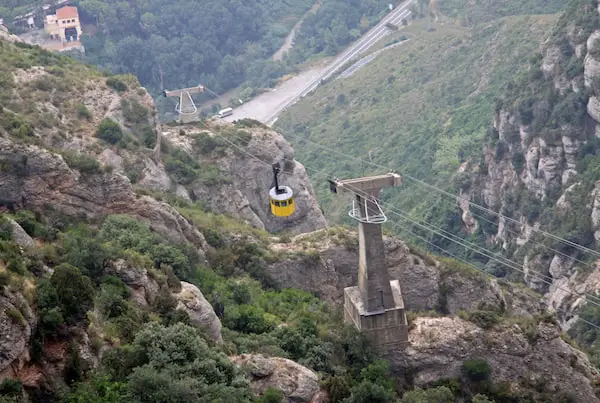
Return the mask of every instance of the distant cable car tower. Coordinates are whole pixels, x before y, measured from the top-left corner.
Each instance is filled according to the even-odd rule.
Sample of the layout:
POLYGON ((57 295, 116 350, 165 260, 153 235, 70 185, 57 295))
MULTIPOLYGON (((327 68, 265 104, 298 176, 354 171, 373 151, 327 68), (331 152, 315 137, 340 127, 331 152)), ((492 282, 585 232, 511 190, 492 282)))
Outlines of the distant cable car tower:
POLYGON ((163 90, 163 97, 179 97, 179 101, 174 109, 179 113, 179 123, 188 123, 200 120, 198 110, 192 98, 192 94, 201 93, 205 90, 204 86, 198 84, 198 86, 168 91, 170 90, 163 90))

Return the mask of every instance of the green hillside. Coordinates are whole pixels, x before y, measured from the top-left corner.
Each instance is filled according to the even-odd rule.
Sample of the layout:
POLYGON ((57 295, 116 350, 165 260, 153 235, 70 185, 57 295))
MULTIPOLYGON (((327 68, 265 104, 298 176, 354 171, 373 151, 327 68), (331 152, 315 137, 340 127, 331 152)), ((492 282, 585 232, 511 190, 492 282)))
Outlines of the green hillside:
POLYGON ((456 18, 466 25, 470 25, 487 21, 502 17, 522 15, 549 14, 560 12, 565 8, 565 1, 559 0, 534 0, 512 1, 478 0, 438 0, 440 12, 451 18, 456 18))
MULTIPOLYGON (((283 114, 276 126, 295 135, 286 137, 294 144, 298 159, 310 167, 343 177, 372 172, 370 168, 352 161, 326 155, 319 149, 297 138, 306 138, 350 155, 368 158, 432 183, 445 184, 460 165, 459 153, 463 160, 479 153, 485 130, 490 127, 495 98, 508 80, 524 66, 551 28, 556 19, 554 15, 507 17, 469 29, 450 23, 435 26, 435 32, 426 32, 426 22, 417 22, 396 35, 409 37, 409 41, 384 53, 350 77, 330 82, 283 114)), ((428 194, 419 192, 407 183, 401 191, 388 192, 397 206, 407 208, 423 207, 428 194)), ((318 184, 325 178, 317 176, 312 178, 324 208, 334 220, 345 211, 345 205, 332 204, 326 186, 318 184)))

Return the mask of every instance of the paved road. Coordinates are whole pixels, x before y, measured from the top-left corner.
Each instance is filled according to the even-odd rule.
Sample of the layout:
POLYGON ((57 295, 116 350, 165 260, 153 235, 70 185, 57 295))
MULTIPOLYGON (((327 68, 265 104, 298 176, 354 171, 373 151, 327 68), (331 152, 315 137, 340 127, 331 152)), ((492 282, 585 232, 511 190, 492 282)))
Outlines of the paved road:
POLYGON ((267 124, 273 124, 281 112, 318 87, 321 81, 329 79, 345 65, 356 57, 364 53, 385 36, 392 32, 385 24, 390 23, 400 25, 402 20, 410 16, 409 8, 414 0, 407 0, 384 17, 380 22, 333 60, 326 68, 311 70, 310 74, 302 74, 294 78, 295 81, 293 87, 287 82, 280 87, 287 85, 291 88, 281 92, 279 87, 273 91, 260 96, 235 109, 233 114, 224 120, 231 121, 244 118, 252 118, 267 124), (271 98, 265 102, 266 97, 271 98), (273 94, 279 91, 277 95, 273 94))

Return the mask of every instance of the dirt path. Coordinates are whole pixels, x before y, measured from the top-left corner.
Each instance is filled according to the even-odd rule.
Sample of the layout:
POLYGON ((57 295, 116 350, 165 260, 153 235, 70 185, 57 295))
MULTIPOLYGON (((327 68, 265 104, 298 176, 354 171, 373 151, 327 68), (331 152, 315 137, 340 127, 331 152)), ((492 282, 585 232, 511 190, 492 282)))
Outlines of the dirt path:
POLYGON ((319 9, 322 4, 322 0, 317 0, 315 4, 309 9, 295 25, 287 36, 281 48, 272 56, 272 60, 279 61, 283 59, 284 54, 288 52, 292 48, 294 39, 304 20, 309 13, 315 13, 319 9))

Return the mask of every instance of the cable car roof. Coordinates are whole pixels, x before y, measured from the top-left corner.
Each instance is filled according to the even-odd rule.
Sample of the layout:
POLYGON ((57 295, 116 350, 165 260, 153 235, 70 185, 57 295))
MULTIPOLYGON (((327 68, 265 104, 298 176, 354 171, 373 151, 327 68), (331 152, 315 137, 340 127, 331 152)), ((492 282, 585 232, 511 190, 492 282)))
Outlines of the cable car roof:
POLYGON ((283 186, 279 185, 280 190, 285 190, 285 192, 283 193, 277 194, 275 187, 271 188, 269 192, 269 197, 274 200, 279 201, 283 201, 292 198, 293 194, 292 189, 287 186, 283 186))

